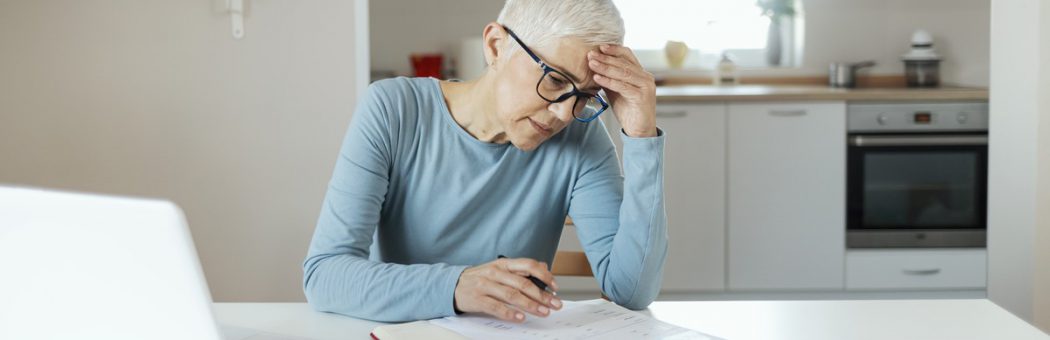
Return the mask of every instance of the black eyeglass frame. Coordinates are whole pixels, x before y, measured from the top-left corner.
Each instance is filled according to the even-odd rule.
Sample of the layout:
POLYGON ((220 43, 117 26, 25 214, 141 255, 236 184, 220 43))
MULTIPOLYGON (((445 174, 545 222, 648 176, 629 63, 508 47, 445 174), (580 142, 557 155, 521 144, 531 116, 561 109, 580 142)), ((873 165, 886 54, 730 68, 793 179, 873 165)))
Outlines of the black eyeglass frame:
POLYGON ((505 26, 502 26, 510 35, 534 61, 538 63, 540 67, 544 72, 537 84, 536 91, 541 98, 550 103, 556 103, 564 101, 571 97, 575 97, 573 108, 573 115, 575 120, 585 123, 592 121, 606 111, 610 105, 601 95, 584 92, 579 90, 575 83, 564 73, 555 69, 544 62, 532 51, 528 48, 514 32, 505 26), (572 87, 572 91, 563 94, 555 99, 546 98, 540 91, 540 86, 549 73, 555 73, 569 82, 572 87), (581 98, 585 98, 588 100, 593 97, 603 106, 599 110, 590 117, 584 118, 576 117, 575 108, 581 98))

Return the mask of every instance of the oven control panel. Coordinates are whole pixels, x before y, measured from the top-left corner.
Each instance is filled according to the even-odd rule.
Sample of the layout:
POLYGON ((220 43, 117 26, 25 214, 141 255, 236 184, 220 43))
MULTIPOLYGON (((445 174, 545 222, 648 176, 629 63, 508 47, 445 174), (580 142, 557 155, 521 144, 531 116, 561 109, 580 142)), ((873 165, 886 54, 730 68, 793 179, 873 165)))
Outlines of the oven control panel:
POLYGON ((936 103, 852 103, 847 106, 848 131, 853 132, 913 132, 966 131, 985 132, 988 128, 988 104, 984 102, 940 102, 936 103))

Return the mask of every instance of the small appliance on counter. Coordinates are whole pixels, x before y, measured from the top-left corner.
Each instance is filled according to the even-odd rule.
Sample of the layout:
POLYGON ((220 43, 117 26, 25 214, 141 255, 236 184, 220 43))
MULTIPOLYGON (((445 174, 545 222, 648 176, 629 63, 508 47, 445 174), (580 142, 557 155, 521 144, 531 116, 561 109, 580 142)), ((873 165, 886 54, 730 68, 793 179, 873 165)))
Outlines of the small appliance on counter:
POLYGON ((488 65, 484 57, 484 38, 479 36, 461 39, 456 54, 452 56, 454 63, 455 72, 453 74, 454 77, 461 80, 467 80, 479 78, 483 75, 488 65))
POLYGON ((933 49, 933 38, 927 31, 919 29, 912 34, 911 45, 912 49, 907 53, 901 57, 905 67, 905 75, 908 87, 935 87, 939 85, 939 66, 942 59, 933 49))

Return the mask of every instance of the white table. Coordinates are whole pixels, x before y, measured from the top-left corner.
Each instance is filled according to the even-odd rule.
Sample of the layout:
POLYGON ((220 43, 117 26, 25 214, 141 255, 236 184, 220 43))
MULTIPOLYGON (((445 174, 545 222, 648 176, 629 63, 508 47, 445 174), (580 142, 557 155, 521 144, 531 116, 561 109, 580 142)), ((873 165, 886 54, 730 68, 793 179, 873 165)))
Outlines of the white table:
MULTIPOLYGON (((645 312, 661 320, 732 340, 753 339, 912 339, 1050 339, 1048 335, 986 299, 964 300, 866 300, 844 301, 657 301, 645 312)), ((306 303, 215 303, 214 308, 219 324, 255 329, 265 332, 323 340, 368 339, 370 330, 381 323, 314 311, 306 303)))

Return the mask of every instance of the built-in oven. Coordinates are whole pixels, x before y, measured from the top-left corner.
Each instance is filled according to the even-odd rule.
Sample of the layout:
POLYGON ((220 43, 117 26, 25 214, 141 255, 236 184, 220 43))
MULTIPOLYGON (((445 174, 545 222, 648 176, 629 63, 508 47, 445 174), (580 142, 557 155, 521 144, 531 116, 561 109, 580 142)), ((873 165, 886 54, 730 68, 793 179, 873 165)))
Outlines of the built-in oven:
POLYGON ((986 242, 988 132, 988 103, 943 103, 857 103, 848 105, 847 190, 847 247, 855 248, 985 247, 986 242))

